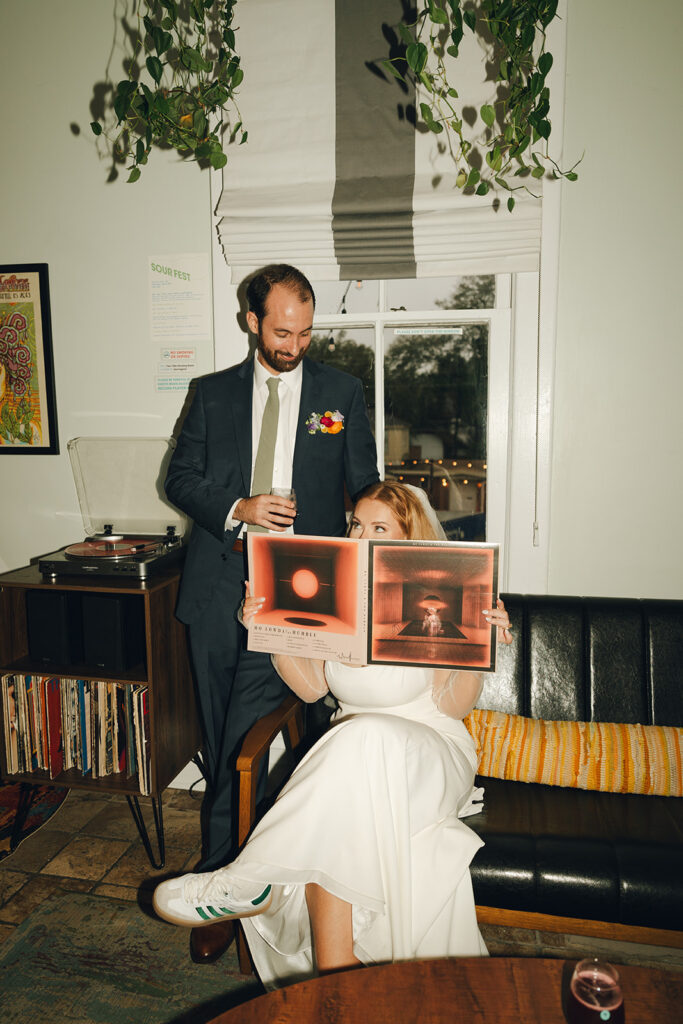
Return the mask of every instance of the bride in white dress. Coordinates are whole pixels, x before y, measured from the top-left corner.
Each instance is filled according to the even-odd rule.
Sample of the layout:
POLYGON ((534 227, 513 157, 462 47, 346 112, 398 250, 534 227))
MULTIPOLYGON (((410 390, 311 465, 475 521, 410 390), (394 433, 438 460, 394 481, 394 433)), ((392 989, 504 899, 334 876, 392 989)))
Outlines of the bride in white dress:
MULTIPOLYGON (((255 966, 264 985, 271 988, 344 967, 427 957, 487 955, 476 921, 469 865, 483 841, 460 820, 480 808, 481 792, 473 787, 477 764, 475 745, 461 720, 475 704, 483 679, 480 674, 419 667, 375 665, 360 668, 277 656, 274 663, 286 683, 305 700, 314 701, 329 690, 340 704, 329 729, 303 759, 233 863, 211 874, 187 875, 160 884, 155 891, 154 906, 162 918, 191 927, 228 917, 241 917, 255 966)), ((438 520, 416 489, 387 481, 371 487, 354 509, 348 536, 375 539, 438 539, 438 520)), ((483 616, 498 627, 501 641, 511 642, 508 617, 501 600, 483 616)), ((258 611, 262 599, 246 596, 243 613, 247 628, 258 611)))

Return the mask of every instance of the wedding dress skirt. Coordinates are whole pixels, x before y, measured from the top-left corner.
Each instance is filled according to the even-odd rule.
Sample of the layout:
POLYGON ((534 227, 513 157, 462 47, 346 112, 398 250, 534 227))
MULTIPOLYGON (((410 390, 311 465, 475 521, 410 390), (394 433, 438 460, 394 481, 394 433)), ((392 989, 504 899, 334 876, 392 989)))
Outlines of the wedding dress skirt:
POLYGON ((390 666, 355 668, 329 662, 325 669, 329 687, 341 704, 332 725, 297 767, 272 808, 261 821, 229 871, 238 879, 273 884, 273 900, 267 912, 242 922, 258 974, 267 988, 290 983, 315 975, 305 884, 312 881, 351 904, 355 956, 365 964, 428 957, 486 955, 477 924, 468 864, 483 841, 459 819, 479 809, 473 801, 482 793, 472 790, 477 760, 473 742, 463 724, 440 713, 432 703, 430 669, 390 666))

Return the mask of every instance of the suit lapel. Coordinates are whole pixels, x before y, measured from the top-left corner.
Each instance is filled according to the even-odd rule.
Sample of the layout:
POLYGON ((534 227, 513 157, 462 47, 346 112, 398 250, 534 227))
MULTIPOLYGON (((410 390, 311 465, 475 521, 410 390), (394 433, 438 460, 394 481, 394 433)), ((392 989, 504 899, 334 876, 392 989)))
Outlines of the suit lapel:
POLYGON ((252 436, 253 371, 253 358, 240 365, 237 376, 237 386, 231 390, 230 401, 230 410, 232 415, 235 435, 237 442, 237 451, 246 494, 250 493, 251 482, 252 436))

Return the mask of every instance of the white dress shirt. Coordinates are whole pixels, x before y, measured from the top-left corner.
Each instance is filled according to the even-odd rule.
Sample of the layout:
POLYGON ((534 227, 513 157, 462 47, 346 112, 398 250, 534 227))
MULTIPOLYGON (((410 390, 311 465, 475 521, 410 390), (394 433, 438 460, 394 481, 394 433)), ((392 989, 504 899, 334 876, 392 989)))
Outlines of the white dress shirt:
MULTIPOLYGON (((300 362, 295 369, 279 374, 280 383, 278 388, 279 410, 277 436, 274 457, 272 487, 291 488, 293 460, 300 406, 303 366, 300 362)), ((267 380, 273 375, 260 362, 255 353, 252 401, 252 445, 251 476, 252 480, 265 406, 268 396, 267 380)), ((234 517, 234 511, 240 499, 237 500, 229 511, 226 521, 226 529, 233 529, 242 522, 234 517)), ((293 533, 291 525, 286 532, 293 533)))

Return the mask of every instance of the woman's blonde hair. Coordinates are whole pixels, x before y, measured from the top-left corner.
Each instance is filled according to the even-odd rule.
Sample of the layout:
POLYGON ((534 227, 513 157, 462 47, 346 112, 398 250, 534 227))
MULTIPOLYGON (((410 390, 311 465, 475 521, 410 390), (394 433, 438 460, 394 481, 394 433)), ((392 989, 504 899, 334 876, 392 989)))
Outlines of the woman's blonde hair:
POLYGON ((385 480, 372 485, 361 494, 358 501, 365 499, 378 500, 387 505, 401 526, 407 539, 416 540, 434 540, 439 539, 422 506, 419 499, 409 488, 398 482, 390 480, 385 480))

